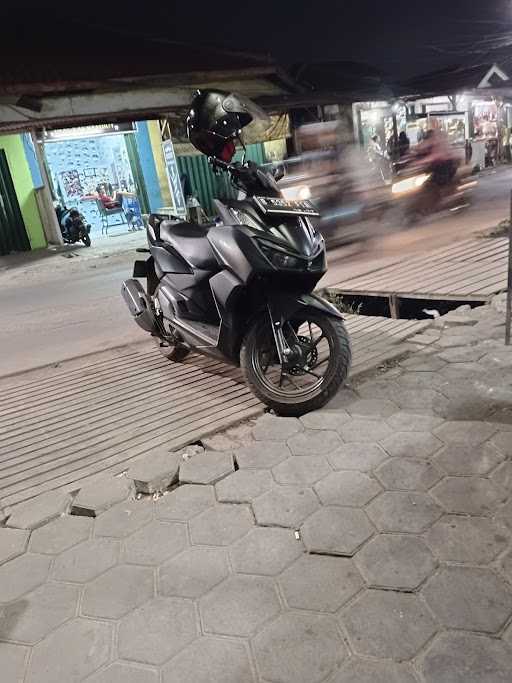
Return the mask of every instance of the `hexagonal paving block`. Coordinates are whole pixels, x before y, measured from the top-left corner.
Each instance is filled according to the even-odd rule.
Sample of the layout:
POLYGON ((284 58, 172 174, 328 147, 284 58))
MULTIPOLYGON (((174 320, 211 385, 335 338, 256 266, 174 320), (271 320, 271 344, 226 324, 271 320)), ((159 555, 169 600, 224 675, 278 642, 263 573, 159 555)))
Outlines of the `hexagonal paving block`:
POLYGON ((28 648, 18 645, 0 642, 0 670, 5 681, 11 681, 15 682, 24 681, 26 663, 28 656, 28 648))
POLYGON ((15 600, 45 582, 48 575, 52 557, 27 553, 10 561, 0 567, 0 602, 7 602, 15 600))
POLYGON ((317 483, 314 487, 317 494, 324 505, 337 505, 362 507, 382 490, 378 483, 367 475, 357 471, 342 471, 332 473, 317 483))
POLYGON ((24 530, 11 528, 0 528, 0 565, 3 564, 24 553, 27 545, 30 533, 28 530, 24 530))
POLYGON ((122 659, 138 661, 143 663, 159 665, 171 658, 192 641, 198 634, 194 605, 192 601, 174 598, 155 598, 123 618, 119 626, 118 647, 119 654, 122 659))
POLYGON ((423 541, 412 536, 404 535, 384 534, 376 537, 367 543, 356 556, 356 564, 369 585, 381 588, 389 588, 401 590, 414 590, 431 574, 436 565, 435 561, 430 551, 423 541))
POLYGON ((507 525, 512 530, 512 499, 500 508, 499 508, 495 516, 496 520, 507 525))
POLYGON ((442 511, 427 494, 418 492, 410 492, 386 491, 371 502, 367 509, 369 516, 380 531, 420 533, 433 524, 441 516, 442 511))
POLYGON ((240 469, 261 469, 270 468, 278 464, 290 456, 291 452, 288 447, 284 442, 259 441, 240 448, 235 451, 235 458, 240 469))
POLYGON ((447 400, 440 392, 433 389, 421 388, 411 388, 399 387, 392 395, 393 401, 402 409, 418 412, 425 410, 435 410, 440 406, 445 404, 447 400))
POLYGON ((436 624, 417 595, 378 590, 367 590, 341 614, 341 620, 347 630, 350 643, 355 652, 362 655, 386 659, 408 660, 414 657, 417 653, 436 631, 436 624))
POLYGON ((86 586, 82 602, 82 613, 87 616, 95 616, 108 619, 118 619, 153 597, 154 587, 153 571, 149 568, 125 565, 120 565, 109 570, 86 586))
POLYGON ((117 662, 95 674, 87 679, 87 683, 158 683, 159 677, 158 672, 153 669, 145 668, 135 665, 117 662))
POLYGON ((346 652, 334 620, 330 617, 321 615, 289 613, 281 616, 257 635, 254 641, 254 646, 257 665, 263 679, 285 683, 319 683, 341 664, 346 652))
MULTIPOLYGON (((404 411, 400 411, 387 418, 386 422, 391 428, 401 432, 429 432, 442 424, 443 420, 442 418, 429 415, 424 415, 420 413, 411 413, 404 411)), ((422 376, 428 373, 421 373, 422 376)))
POLYGON ((463 348, 455 348, 449 349, 440 354, 439 353, 439 358, 450 363, 462 363, 479 361, 486 354, 485 350, 477 348, 463 348))
POLYGON ((229 549, 230 556, 233 567, 236 572, 247 574, 276 575, 292 562, 303 554, 305 549, 301 541, 297 540, 291 529, 257 527, 229 549))
POLYGON ((119 542, 101 538, 87 541, 75 546, 57 557, 54 562, 51 575, 55 580, 83 583, 90 581, 115 565, 119 556, 119 542))
POLYGON ((204 631, 221 635, 243 636, 247 637, 254 633, 266 622, 277 616, 280 611, 280 605, 274 582, 267 577, 243 575, 233 575, 200 599, 199 605, 204 631))
POLYGON ((258 524, 264 526, 278 526, 296 528, 310 515, 321 506, 312 489, 288 486, 280 486, 276 485, 272 490, 264 494, 254 501, 252 507, 258 524))
POLYGON ((75 586, 55 583, 47 583, 26 596, 22 599, 6 605, 2 608, 0 619, 0 638, 28 644, 35 644, 60 625, 75 616, 79 595, 79 587, 75 586))
POLYGON ((363 581, 352 560, 346 558, 315 555, 305 555, 288 567, 279 578, 279 583, 283 594, 288 605, 293 608, 327 612, 335 612, 363 587, 363 581))
POLYGON ((435 372, 445 367, 448 364, 437 356, 432 356, 425 354, 417 353, 399 362, 401 367, 415 372, 435 372))
POLYGON ((342 438, 345 443, 362 443, 375 442, 383 439, 392 434, 391 428, 383 421, 353 418, 352 420, 345 423, 339 428, 339 432, 342 438))
POLYGON ((75 514, 96 517, 114 505, 127 499, 133 492, 133 482, 124 476, 114 477, 108 475, 100 476, 93 481, 82 487, 73 501, 71 511, 75 514))
POLYGON ((198 598, 219 583, 229 575, 229 569, 226 550, 218 548, 202 548, 198 547, 189 549, 159 568, 159 593, 166 596, 174 596, 188 598, 198 598))
POLYGON ((475 634, 458 632, 441 633, 435 640, 423 659, 421 669, 426 683, 504 683, 510 680, 510 673, 512 669, 512 649, 500 640, 475 634))
POLYGON ((303 424, 296 418, 278 417, 266 414, 263 417, 259 418, 253 430, 253 435, 256 440, 269 441, 286 441, 295 434, 303 430, 303 424))
POLYGON ((469 446, 476 446, 481 444, 491 437, 496 430, 496 428, 485 422, 455 421, 449 421, 435 429, 435 434, 443 441, 448 444, 457 444, 469 446))
POLYGON ((196 545, 215 545, 224 546, 229 545, 247 533, 254 524, 254 519, 248 506, 224 504, 219 504, 212 509, 206 511, 190 522, 190 533, 192 543, 196 545))
POLYGON ((448 566, 440 569, 438 573, 430 579, 423 589, 423 594, 427 602, 442 624, 450 628, 481 631, 492 633, 499 631, 512 613, 512 591, 509 585, 490 570, 470 567, 448 566))
POLYGON ((124 562, 136 564, 153 565, 158 565, 183 551, 188 545, 186 524, 153 521, 129 537, 124 543, 122 557, 124 562))
POLYGON ((153 509, 151 504, 147 500, 135 501, 131 501, 127 500, 112 507, 98 517, 95 521, 94 532, 96 536, 105 536, 122 538, 128 536, 138 529, 151 521, 153 514, 153 509))
POLYGON ((155 505, 155 514, 158 519, 170 521, 188 521, 214 505, 216 501, 215 500, 214 488, 212 486, 192 485, 183 485, 165 495, 158 499, 155 505))
POLYGON ((512 494, 512 461, 506 461, 499 466, 492 474, 490 478, 496 485, 506 490, 510 494, 512 494))
POLYGON ((438 439, 429 432, 397 432, 380 443, 389 455, 395 457, 410 457, 418 459, 427 459, 438 450, 443 447, 443 442, 438 439))
POLYGON ((445 515, 426 533, 425 539, 434 553, 441 561, 450 562, 480 564, 488 564, 506 548, 511 534, 504 525, 485 518, 471 517, 463 517, 456 515, 445 515))
POLYGON ((478 477, 446 477, 431 490, 431 494, 435 497, 447 512, 474 515, 484 515, 495 511, 499 504, 506 500, 506 494, 498 489, 490 480, 478 477))
POLYGON ((171 453, 165 448, 154 449, 137 460, 130 468, 127 474, 127 478, 133 480, 137 492, 149 494, 164 490, 173 484, 177 482, 180 466, 183 462, 181 456, 175 453, 171 453))
POLYGON ((434 458, 434 462, 448 474, 455 475, 484 475, 497 466, 504 459, 492 445, 487 443, 479 446, 464 446, 453 444, 444 447, 434 458))
MULTIPOLYGON (((395 381, 396 377, 390 375, 388 379, 370 380, 357 385, 357 394, 359 395, 354 394, 353 399, 347 402, 346 406, 348 406, 360 397, 364 399, 389 399, 393 392, 398 386, 395 381)), ((395 376, 400 376, 400 368, 398 368, 398 374, 395 376)))
POLYGON ((336 431, 342 424, 350 419, 348 413, 344 410, 332 411, 320 410, 304 414, 300 419, 306 429, 331 430, 336 431))
POLYGON ((324 455, 336 449, 342 442, 340 437, 337 432, 326 430, 306 430, 288 439, 287 443, 293 455, 298 456, 313 456, 324 455))
POLYGON ((24 502, 15 505, 10 512, 6 524, 9 527, 24 529, 35 529, 45 524, 49 521, 63 514, 69 507, 71 500, 71 494, 62 490, 54 490, 39 495, 24 502))
MULTIPOLYGON (((499 568, 504 576, 510 581, 512 580, 512 552, 510 552, 502 558, 501 557, 499 564, 499 568)), ((510 629, 510 636, 512 636, 512 629, 510 629)))
POLYGON ((108 661, 110 653, 112 637, 112 625, 87 619, 76 619, 65 624, 48 636, 34 647, 25 681, 29 683, 55 683, 55 681, 81 681, 108 661))
POLYGON ((247 469, 243 470, 238 470, 215 485, 217 498, 220 502, 235 503, 249 503, 267 491, 272 487, 273 481, 272 475, 269 471, 256 469, 247 469))
POLYGON ((53 521, 48 524, 33 531, 30 539, 29 550, 33 552, 48 554, 57 554, 62 552, 88 538, 91 532, 93 521, 91 518, 72 516, 63 516, 53 521))
POLYGON ((180 483, 199 484, 214 484, 232 472, 234 472, 234 464, 233 455, 229 453, 210 451, 206 451, 204 454, 193 457, 188 460, 183 462, 180 467, 179 477, 180 483))
POLYGON ((346 556, 352 556, 357 550, 374 532, 373 528, 364 512, 358 509, 326 506, 308 518, 301 528, 302 539, 309 552, 346 556))
POLYGON ((387 455, 377 444, 371 443, 351 443, 340 447, 327 456, 328 461, 335 470, 355 470, 367 472, 376 467, 386 459, 387 455))
POLYGON ((332 471, 325 457, 316 455, 309 456, 302 455, 289 458, 272 469, 273 476, 276 481, 281 484, 307 485, 315 483, 332 471))
POLYGON ((437 469, 427 462, 414 460, 409 458, 390 458, 375 470, 375 475, 386 489, 391 490, 409 490, 426 491, 439 481, 442 476, 437 469))
POLYGON ((494 446, 506 457, 511 458, 512 456, 512 432, 508 431, 500 431, 494 435, 491 441, 494 446))
POLYGON ((358 400, 348 405, 346 409, 349 414, 354 417, 373 418, 377 419, 386 418, 399 411, 399 409, 397 405, 391 401, 385 399, 371 398, 358 400))
POLYGON ((170 661, 163 669, 163 683, 210 683, 215 680, 224 683, 250 683, 254 681, 247 650, 243 643, 230 640, 208 637, 200 637, 170 661))
POLYGON ((398 663, 383 661, 371 661, 352 656, 331 679, 327 683, 418 683, 414 675, 411 668, 408 664, 398 663))
MULTIPOLYGON (((410 371, 404 373, 395 380, 399 387, 410 389, 413 388, 420 390, 424 388, 431 389, 442 389, 443 385, 448 381, 438 372, 418 372, 410 371)), ((429 426, 426 431, 430 430, 429 426)))

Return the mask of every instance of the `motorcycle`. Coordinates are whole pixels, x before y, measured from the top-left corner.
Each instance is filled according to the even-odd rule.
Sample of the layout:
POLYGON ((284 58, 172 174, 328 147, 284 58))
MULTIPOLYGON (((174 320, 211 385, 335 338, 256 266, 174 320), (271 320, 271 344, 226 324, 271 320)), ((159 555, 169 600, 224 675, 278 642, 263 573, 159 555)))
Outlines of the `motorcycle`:
POLYGON ((397 167, 396 177, 391 187, 391 194, 390 205, 401 214, 402 221, 407 225, 411 225, 427 215, 445 210, 453 212, 459 211, 469 206, 471 193, 478 182, 471 178, 471 170, 469 166, 462 166, 455 162, 449 162, 433 167, 429 166, 425 167, 409 159, 397 167))
POLYGON ((91 225, 86 223, 84 216, 75 208, 68 209, 58 203, 55 208, 64 243, 71 244, 81 241, 87 247, 91 247, 91 242, 90 235, 91 225))
POLYGON ((231 163, 235 150, 234 138, 240 140, 240 131, 261 113, 246 99, 230 94, 204 90, 195 96, 187 122, 190 142, 207 155, 215 171, 226 173, 239 193, 239 199, 216 200, 219 217, 214 224, 192 224, 156 214, 150 216, 147 227, 148 260, 135 262, 134 277, 123 282, 122 295, 136 323, 154 337, 161 352, 170 360, 179 361, 192 351, 208 355, 242 368, 246 382, 260 400, 280 415, 297 416, 322 407, 331 399, 347 377, 351 357, 350 344, 341 313, 334 306, 312 292, 326 270, 325 242, 310 221, 319 215, 310 200, 285 200, 273 175, 251 162, 231 163), (135 278, 146 278, 146 288, 135 278))

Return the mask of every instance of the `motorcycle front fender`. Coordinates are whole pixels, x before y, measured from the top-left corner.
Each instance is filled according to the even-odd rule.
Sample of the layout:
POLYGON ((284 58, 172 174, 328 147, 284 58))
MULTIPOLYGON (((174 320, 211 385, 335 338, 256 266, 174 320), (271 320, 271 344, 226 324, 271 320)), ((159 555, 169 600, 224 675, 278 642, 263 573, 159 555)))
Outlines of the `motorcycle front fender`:
POLYGON ((308 308, 314 309, 326 315, 343 320, 341 312, 332 304, 316 294, 299 295, 295 295, 283 293, 275 293, 269 299, 269 306, 274 320, 279 319, 288 319, 303 309, 308 308))

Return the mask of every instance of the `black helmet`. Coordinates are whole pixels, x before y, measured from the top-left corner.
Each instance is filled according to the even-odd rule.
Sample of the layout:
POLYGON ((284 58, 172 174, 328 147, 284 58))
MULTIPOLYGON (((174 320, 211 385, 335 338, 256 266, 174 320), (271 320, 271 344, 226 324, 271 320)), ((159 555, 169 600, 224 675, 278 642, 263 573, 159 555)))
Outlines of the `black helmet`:
POLYGON ((242 128, 250 124, 255 115, 259 114, 259 108, 250 101, 241 96, 220 91, 206 90, 197 92, 193 99, 190 111, 187 118, 187 132, 190 142, 202 153, 230 162, 235 152, 234 140, 239 138, 242 128))

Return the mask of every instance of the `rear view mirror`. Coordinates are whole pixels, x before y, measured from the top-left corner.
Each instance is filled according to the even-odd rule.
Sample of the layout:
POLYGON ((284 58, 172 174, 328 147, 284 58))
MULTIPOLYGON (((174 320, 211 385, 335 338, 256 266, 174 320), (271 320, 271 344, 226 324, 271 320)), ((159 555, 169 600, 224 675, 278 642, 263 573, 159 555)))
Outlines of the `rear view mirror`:
POLYGON ((280 166, 275 166, 272 170, 272 174, 274 178, 275 181, 277 182, 283 178, 285 174, 283 165, 278 165, 280 166))

